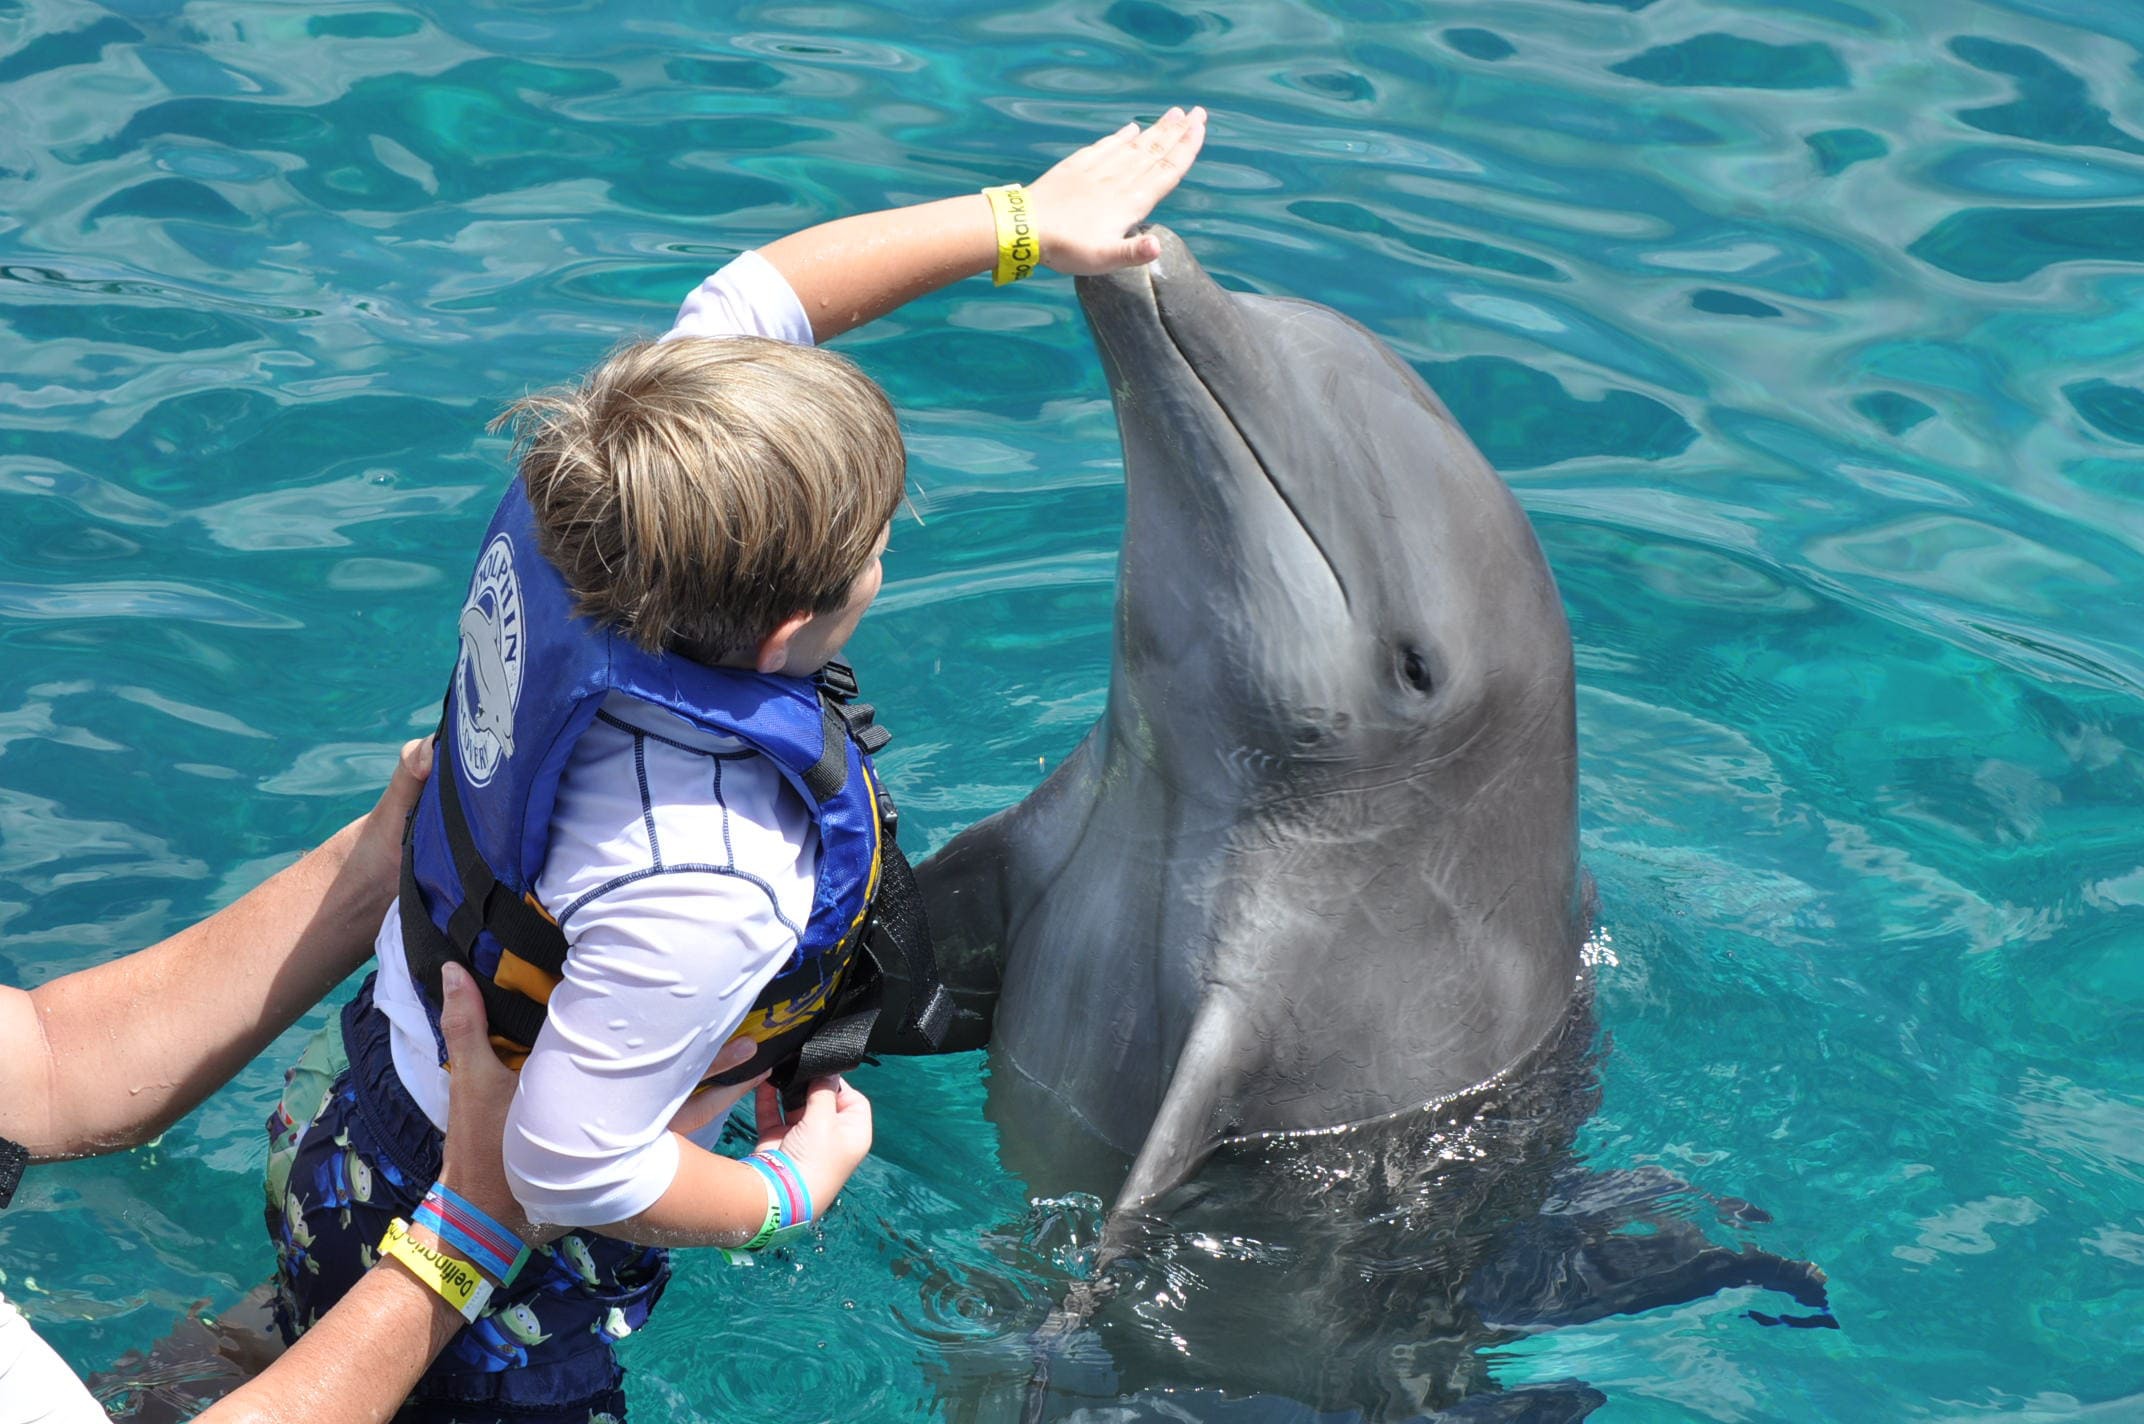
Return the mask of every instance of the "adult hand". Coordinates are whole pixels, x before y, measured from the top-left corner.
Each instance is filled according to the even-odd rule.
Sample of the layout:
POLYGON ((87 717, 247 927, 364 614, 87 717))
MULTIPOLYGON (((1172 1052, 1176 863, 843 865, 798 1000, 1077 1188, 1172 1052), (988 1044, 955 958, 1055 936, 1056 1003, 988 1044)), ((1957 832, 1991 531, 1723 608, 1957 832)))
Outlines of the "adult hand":
POLYGON ((477 984, 462 966, 449 962, 442 970, 443 1005, 439 1023, 447 1044, 450 1066, 449 1122, 439 1180, 532 1245, 563 1235, 563 1227, 532 1228, 508 1184, 503 1161, 504 1125, 516 1091, 517 1076, 500 1062, 490 1043, 485 1008, 477 984))
POLYGON ((404 826, 433 768, 434 740, 428 736, 406 742, 401 749, 398 764, 377 804, 358 824, 357 836, 344 869, 352 884, 372 891, 383 909, 398 891, 404 826))
POLYGON ((771 1084, 760 1084, 754 1106, 761 1129, 759 1149, 780 1148, 796 1161, 810 1191, 815 1211, 822 1215, 871 1148, 873 1133, 871 1106, 863 1094, 837 1075, 814 1080, 802 1111, 792 1122, 782 1120, 779 1096, 771 1084))
POLYGON ((1147 130, 1133 123, 1067 157, 1027 186, 1040 232, 1042 264, 1071 275, 1091 275, 1149 262, 1160 256, 1160 242, 1152 235, 1130 233, 1182 179, 1200 150, 1205 136, 1206 110, 1197 106, 1188 111, 1173 107, 1147 130))

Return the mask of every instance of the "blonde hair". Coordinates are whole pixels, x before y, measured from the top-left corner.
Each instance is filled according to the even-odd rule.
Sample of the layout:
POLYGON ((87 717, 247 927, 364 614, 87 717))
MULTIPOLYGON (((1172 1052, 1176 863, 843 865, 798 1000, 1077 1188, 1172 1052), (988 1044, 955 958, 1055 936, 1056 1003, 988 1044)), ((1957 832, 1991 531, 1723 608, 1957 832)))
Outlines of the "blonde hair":
POLYGON ((798 612, 825 613, 841 606, 874 555, 877 540, 902 498, 906 456, 892 408, 884 392, 849 361, 830 352, 757 337, 640 342, 619 349, 576 384, 529 395, 507 407, 490 428, 511 425, 543 552, 564 577, 580 614, 617 627, 649 651, 675 650, 708 663, 747 658, 782 621, 798 612))

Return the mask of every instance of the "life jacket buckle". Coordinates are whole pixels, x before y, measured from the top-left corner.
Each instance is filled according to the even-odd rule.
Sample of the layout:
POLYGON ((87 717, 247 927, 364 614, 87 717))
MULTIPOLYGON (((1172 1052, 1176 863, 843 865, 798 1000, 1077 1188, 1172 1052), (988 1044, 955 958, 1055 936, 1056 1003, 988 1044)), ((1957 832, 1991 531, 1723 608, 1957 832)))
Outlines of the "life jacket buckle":
POLYGON ((840 703, 846 703, 858 694, 859 685, 852 667, 844 661, 836 659, 827 662, 817 675, 818 686, 840 703))

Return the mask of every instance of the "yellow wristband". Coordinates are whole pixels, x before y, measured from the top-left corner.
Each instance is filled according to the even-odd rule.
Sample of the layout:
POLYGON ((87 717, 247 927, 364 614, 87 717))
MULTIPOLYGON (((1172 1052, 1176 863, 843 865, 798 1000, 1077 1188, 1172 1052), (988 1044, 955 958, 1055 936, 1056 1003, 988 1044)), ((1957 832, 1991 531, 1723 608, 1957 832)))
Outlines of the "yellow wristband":
POLYGON ((493 1292, 493 1283, 473 1265, 451 1252, 420 1243, 411 1237, 407 1220, 395 1218, 380 1243, 379 1255, 396 1259, 460 1313, 469 1322, 479 1319, 493 1292))
POLYGON ((1014 184, 982 189, 990 204, 996 229, 998 252, 993 281, 999 286, 1029 277, 1039 266, 1042 259, 1039 238, 1025 188, 1014 184))

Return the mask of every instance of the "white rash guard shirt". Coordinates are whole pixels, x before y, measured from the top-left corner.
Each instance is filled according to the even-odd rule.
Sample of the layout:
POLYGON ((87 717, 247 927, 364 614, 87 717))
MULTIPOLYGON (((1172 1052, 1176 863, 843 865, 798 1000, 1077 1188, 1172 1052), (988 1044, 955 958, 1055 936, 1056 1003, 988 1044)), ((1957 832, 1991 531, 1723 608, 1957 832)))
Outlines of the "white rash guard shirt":
MULTIPOLYGON (((531 1219, 569 1226, 605 1226, 639 1214, 660 1199, 677 1174, 680 1147, 666 1127, 765 987, 794 952, 814 896, 819 839, 805 802, 771 762, 732 739, 710 736, 661 709, 614 692, 573 751, 563 774, 536 896, 558 919, 570 947, 562 981, 551 997, 546 1022, 521 1072, 503 1144, 509 1184, 531 1219)), ((766 259, 747 251, 690 293, 666 339, 746 334, 811 345, 810 323, 793 290, 766 259)), ((411 1096, 437 1127, 446 1127, 448 1086, 426 1010, 409 978, 395 906, 378 934, 376 1003, 391 1023, 393 1065, 411 1096)))

